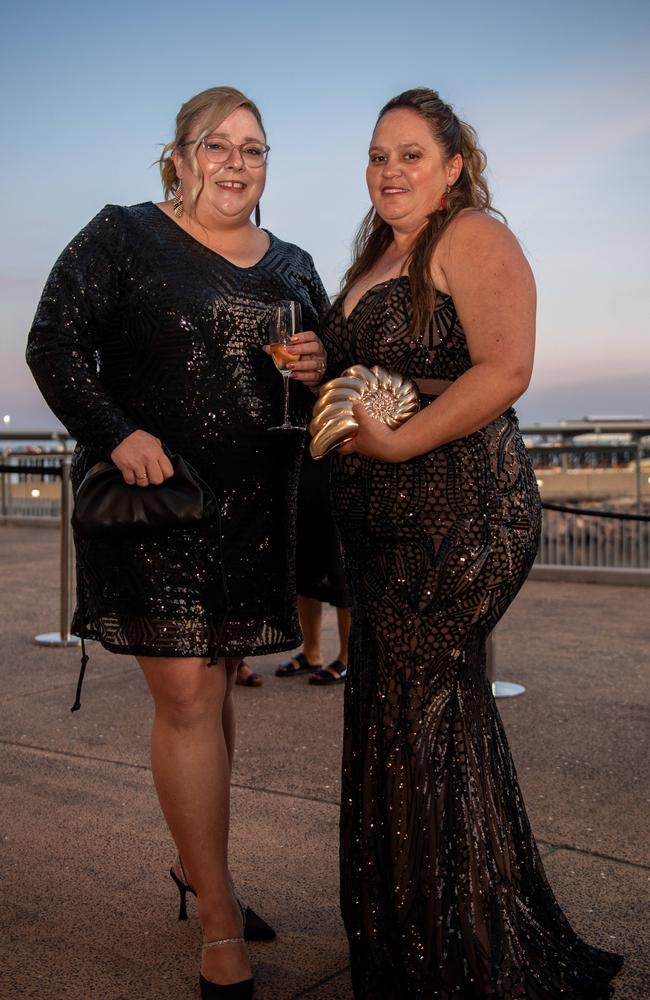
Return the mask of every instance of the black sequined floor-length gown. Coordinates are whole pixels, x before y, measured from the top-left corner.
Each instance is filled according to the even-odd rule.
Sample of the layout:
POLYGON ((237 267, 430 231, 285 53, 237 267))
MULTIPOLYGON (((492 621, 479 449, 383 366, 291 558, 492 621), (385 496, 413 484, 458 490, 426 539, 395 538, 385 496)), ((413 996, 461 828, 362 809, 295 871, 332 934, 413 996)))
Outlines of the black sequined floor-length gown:
MULTIPOLYGON (((198 527, 117 540, 77 542, 79 603, 72 627, 77 634, 96 639, 113 652, 165 657, 260 654, 295 648, 302 641, 296 612, 294 563, 296 498, 304 434, 267 432, 282 416, 282 379, 262 347, 268 341, 269 306, 281 299, 298 299, 301 304, 305 329, 315 329, 328 301, 309 254, 270 235, 270 246, 256 266, 240 268, 195 240, 151 202, 130 207, 108 206, 66 247, 48 279, 29 338, 27 360, 50 407, 78 442, 73 462, 73 485, 98 459, 106 459, 126 434, 143 427, 189 461, 214 490, 221 509, 221 526, 215 518, 198 527), (227 623, 218 649, 219 628, 227 612, 227 623), (221 570, 226 570, 227 598, 221 570)), ((310 392, 294 380, 290 386, 293 405, 304 410, 314 400, 310 392)))
MULTIPOLYGON (((527 818, 506 738, 485 672, 485 640, 526 579, 537 550, 541 501, 512 409, 483 429, 404 463, 387 464, 356 455, 336 455, 332 475, 332 498, 352 591, 352 633, 346 690, 341 831, 341 901, 350 946, 354 992, 357 1000, 478 1000, 485 997, 539 1000, 598 1000, 609 996, 622 959, 584 944, 569 926, 549 887, 527 818)), ((467 344, 451 298, 443 295, 424 339, 410 338, 411 301, 408 277, 371 287, 345 321, 340 300, 332 307, 324 334, 330 378, 352 363, 375 364, 417 378, 454 380, 471 366, 467 344)))

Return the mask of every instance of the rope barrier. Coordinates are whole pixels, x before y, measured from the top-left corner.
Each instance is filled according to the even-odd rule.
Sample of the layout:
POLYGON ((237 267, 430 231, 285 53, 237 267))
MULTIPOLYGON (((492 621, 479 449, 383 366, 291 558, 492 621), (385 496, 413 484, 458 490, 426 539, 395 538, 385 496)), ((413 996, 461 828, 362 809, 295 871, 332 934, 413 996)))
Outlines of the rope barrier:
POLYGON ((571 507, 550 503, 542 503, 542 509, 580 515, 649 523, 650 521, 650 514, 629 514, 621 512, 607 511, 571 507))
POLYGON ((0 473, 33 474, 52 476, 61 478, 62 474, 62 464, 49 466, 37 465, 30 465, 22 464, 0 464, 0 473))

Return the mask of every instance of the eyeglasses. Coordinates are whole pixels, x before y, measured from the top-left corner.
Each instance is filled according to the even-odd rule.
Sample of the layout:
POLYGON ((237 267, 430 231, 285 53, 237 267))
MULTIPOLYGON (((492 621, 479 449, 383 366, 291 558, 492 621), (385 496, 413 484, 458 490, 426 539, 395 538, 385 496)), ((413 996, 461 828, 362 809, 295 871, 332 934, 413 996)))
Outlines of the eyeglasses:
MULTIPOLYGON (((225 138, 213 139, 205 138, 199 142, 203 149, 207 160, 214 164, 225 163, 230 157, 233 150, 237 150, 246 166, 254 168, 261 167, 265 164, 270 147, 264 144, 253 142, 249 142, 241 144, 234 144, 225 138)), ((190 140, 180 144, 180 146, 194 145, 197 140, 190 140)))

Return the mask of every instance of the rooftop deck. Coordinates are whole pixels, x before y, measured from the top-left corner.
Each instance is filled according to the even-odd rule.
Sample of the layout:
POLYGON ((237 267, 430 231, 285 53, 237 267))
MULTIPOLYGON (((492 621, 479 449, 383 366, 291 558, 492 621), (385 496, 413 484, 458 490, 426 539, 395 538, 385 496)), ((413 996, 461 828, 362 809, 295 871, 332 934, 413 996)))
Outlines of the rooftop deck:
MULTIPOLYGON (((0 1000, 26 996, 48 1000, 181 1000, 195 997, 200 934, 194 905, 189 924, 178 923, 176 890, 166 874, 174 853, 157 805, 148 766, 150 704, 143 680, 130 657, 112 656, 93 643, 82 712, 70 715, 79 651, 35 647, 32 636, 58 628, 58 532, 47 528, 0 526, 4 644, 0 667, 3 696, 1 791, 4 887, 0 924, 8 971, 0 974, 0 1000)), ((617 981, 615 1000, 649 1000, 650 990, 648 926, 650 913, 650 852, 648 843, 650 618, 647 589, 568 583, 529 582, 497 631, 498 678, 525 684, 524 696, 499 701, 532 823, 552 886, 576 929, 592 943, 625 953, 627 963, 617 981)), ((276 656, 254 661, 266 682, 261 689, 236 688, 238 747, 233 793, 232 866, 241 894, 277 927, 277 942, 250 947, 260 1000, 350 1000, 346 942, 338 912, 337 834, 342 687, 324 691, 308 686, 304 678, 281 680, 272 676, 276 656)), ((326 616, 325 656, 335 654, 333 615, 326 616)))

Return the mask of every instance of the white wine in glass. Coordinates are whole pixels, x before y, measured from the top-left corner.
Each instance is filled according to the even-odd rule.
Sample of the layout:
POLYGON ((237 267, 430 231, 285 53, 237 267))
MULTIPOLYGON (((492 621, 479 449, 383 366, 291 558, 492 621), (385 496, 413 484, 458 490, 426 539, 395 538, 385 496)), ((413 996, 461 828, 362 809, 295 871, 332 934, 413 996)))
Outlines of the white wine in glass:
POLYGON ((289 417, 289 386, 291 370, 287 367, 289 363, 299 360, 300 355, 288 350, 293 335, 302 330, 302 323, 300 302, 294 301, 283 301, 276 304, 272 309, 272 313, 269 332, 269 341, 271 353, 274 362, 283 379, 284 397, 284 419, 281 425, 269 428, 269 430, 304 430, 305 428, 291 423, 289 417))
POLYGON ((288 351, 284 344, 276 343, 271 343, 270 347, 272 357, 277 369, 281 372, 288 370, 288 363, 296 360, 298 356, 288 351))

